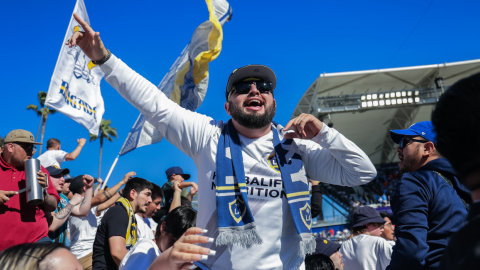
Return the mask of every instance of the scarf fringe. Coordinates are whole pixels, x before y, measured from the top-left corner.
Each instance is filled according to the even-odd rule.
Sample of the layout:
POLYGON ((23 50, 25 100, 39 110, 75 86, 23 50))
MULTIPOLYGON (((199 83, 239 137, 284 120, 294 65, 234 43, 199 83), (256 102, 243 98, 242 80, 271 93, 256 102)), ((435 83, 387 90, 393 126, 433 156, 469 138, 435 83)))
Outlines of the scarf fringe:
POLYGON ((216 246, 228 245, 232 245, 236 244, 246 249, 249 249, 255 246, 260 245, 264 242, 258 234, 254 226, 251 228, 243 230, 238 230, 238 227, 234 227, 220 228, 220 233, 216 240, 216 246))
POLYGON ((315 250, 316 246, 316 242, 315 239, 311 233, 301 233, 302 241, 300 241, 299 256, 303 257, 304 259, 307 254, 312 254, 315 250))

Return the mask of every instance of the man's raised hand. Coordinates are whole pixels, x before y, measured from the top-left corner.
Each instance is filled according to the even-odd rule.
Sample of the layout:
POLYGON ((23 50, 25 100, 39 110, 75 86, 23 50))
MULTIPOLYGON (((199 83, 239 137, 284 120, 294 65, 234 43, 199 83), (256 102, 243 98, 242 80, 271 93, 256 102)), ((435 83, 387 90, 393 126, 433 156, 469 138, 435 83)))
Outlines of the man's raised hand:
POLYGON ((94 183, 94 178, 92 176, 88 175, 84 175, 83 177, 83 181, 84 185, 86 188, 87 189, 92 188, 94 183))
POLYGON ((125 184, 132 178, 137 174, 134 172, 130 172, 128 173, 123 177, 122 182, 124 184, 125 184))
POLYGON ((292 126, 294 132, 286 133, 284 137, 286 139, 292 139, 296 138, 303 139, 311 139, 319 133, 323 126, 323 123, 314 116, 310 114, 306 114, 302 113, 301 115, 289 121, 283 130, 286 131, 292 126))
POLYGON ((99 36, 100 34, 99 32, 95 32, 91 27, 76 14, 74 13, 73 15, 76 21, 81 25, 85 32, 81 32, 79 31, 75 32, 65 45, 72 47, 78 45, 82 50, 90 59, 94 61, 98 61, 104 59, 108 54, 108 52, 99 36))

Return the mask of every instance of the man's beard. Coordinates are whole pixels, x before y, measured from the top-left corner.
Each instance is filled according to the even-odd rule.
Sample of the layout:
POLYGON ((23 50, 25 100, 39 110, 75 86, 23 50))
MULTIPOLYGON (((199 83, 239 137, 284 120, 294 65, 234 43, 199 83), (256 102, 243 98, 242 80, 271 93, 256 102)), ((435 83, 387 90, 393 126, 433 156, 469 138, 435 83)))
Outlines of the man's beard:
POLYGON ((141 208, 139 204, 137 207, 137 212, 136 213, 140 214, 144 214, 147 212, 141 208))
POLYGON ((418 162, 418 160, 414 158, 418 153, 420 149, 420 144, 416 149, 414 153, 408 156, 404 156, 403 163, 403 167, 399 170, 402 174, 408 172, 412 172, 413 170, 413 169, 418 162))
POLYGON ((18 155, 14 153, 15 154, 12 154, 10 161, 12 166, 18 168, 24 168, 24 161, 18 157, 18 155))
POLYGON ((275 104, 269 107, 265 107, 265 112, 262 116, 256 112, 249 114, 245 113, 242 108, 233 102, 229 102, 230 106, 230 111, 233 119, 237 121, 241 126, 252 129, 260 129, 271 124, 276 112, 275 104))

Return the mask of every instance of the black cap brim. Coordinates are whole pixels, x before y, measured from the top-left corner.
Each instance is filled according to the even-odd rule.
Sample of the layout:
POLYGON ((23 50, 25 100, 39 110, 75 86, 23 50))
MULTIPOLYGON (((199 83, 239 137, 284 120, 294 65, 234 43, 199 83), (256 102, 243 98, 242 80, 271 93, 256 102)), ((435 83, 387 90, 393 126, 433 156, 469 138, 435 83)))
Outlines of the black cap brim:
POLYGON ((357 221, 353 226, 353 227, 357 227, 366 225, 368 223, 386 223, 386 221, 380 216, 376 217, 374 217, 361 220, 362 221, 357 221))
POLYGON ((70 173, 69 169, 67 168, 62 169, 60 168, 56 168, 52 166, 51 166, 47 168, 48 173, 52 176, 53 176, 61 174, 65 175, 70 173))
POLYGON ((227 83, 226 92, 226 98, 228 101, 228 94, 232 88, 233 84, 247 78, 257 78, 261 79, 265 81, 272 82, 272 90, 274 90, 276 86, 276 76, 272 69, 266 66, 262 65, 248 65, 237 69, 231 73, 227 83))

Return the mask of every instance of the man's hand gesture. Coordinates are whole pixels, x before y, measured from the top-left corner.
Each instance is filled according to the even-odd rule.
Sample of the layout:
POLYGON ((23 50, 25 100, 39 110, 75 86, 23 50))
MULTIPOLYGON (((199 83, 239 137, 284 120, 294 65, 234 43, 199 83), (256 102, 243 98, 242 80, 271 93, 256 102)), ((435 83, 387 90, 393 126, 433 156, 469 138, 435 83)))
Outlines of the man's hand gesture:
POLYGON ((129 179, 133 178, 136 174, 135 172, 131 172, 127 173, 123 178, 122 181, 123 185, 127 183, 129 179))
POLYGON ((182 192, 182 189, 180 187, 180 183, 178 182, 173 182, 173 186, 172 187, 174 190, 174 192, 182 192))
POLYGON ((82 139, 77 139, 78 146, 79 145, 83 147, 85 145, 86 141, 86 139, 85 138, 80 138, 82 139))
POLYGON ((94 183, 94 178, 92 176, 88 175, 84 175, 82 179, 83 179, 84 187, 85 185, 86 189, 92 188, 94 183))
POLYGON ((194 195, 197 193, 198 189, 198 185, 194 183, 193 184, 190 189, 190 194, 193 198, 193 194, 194 195))
POLYGON ((72 47, 78 45, 82 50, 90 59, 94 61, 98 61, 104 59, 108 54, 108 52, 99 36, 100 34, 99 32, 95 32, 91 27, 76 14, 74 13, 73 15, 76 21, 81 25, 85 32, 78 31, 73 34, 71 38, 67 41, 66 45, 72 47))
POLYGON ((4 204, 5 202, 9 201, 11 196, 18 194, 17 191, 6 191, 0 190, 0 204, 4 204))
POLYGON ((302 113, 301 115, 293 119, 288 122, 284 129, 285 132, 292 126, 294 132, 286 133, 284 137, 286 139, 292 139, 296 138, 303 139, 311 139, 319 133, 323 126, 323 123, 314 116, 310 114, 306 114, 302 113))

